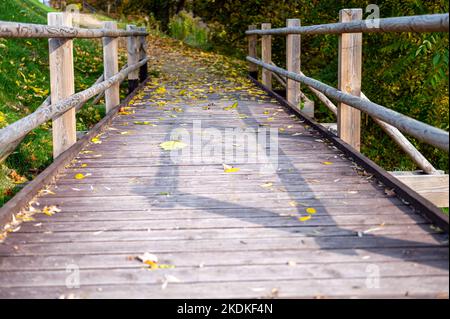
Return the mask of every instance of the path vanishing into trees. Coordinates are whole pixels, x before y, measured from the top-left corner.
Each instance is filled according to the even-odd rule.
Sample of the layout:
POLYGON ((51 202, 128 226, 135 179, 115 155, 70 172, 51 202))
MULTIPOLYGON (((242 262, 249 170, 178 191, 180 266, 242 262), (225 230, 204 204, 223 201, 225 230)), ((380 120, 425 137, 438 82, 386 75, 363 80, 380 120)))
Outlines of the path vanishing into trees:
POLYGON ((239 67, 223 57, 187 48, 172 40, 151 38, 148 52, 150 77, 90 142, 30 204, 18 217, 22 222, 0 245, 0 298, 207 298, 222 297, 243 298, 306 297, 310 298, 355 297, 448 297, 449 281, 448 236, 434 227, 411 207, 341 152, 307 123, 240 74, 239 67), (237 129, 247 138, 227 139, 225 132, 237 129), (177 138, 173 132, 183 133, 189 139, 177 138), (237 154, 234 158, 225 156, 232 151, 237 154), (193 138, 202 142, 194 148, 193 138))

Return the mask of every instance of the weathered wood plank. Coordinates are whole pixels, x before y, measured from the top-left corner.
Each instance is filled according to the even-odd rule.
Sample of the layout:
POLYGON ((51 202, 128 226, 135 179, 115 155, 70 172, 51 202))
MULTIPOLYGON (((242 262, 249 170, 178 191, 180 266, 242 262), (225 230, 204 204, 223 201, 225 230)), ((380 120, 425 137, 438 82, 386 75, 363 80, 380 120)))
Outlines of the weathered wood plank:
POLYGON ((135 298, 197 298, 308 298, 408 298, 443 298, 448 299, 448 287, 449 283, 448 276, 431 276, 424 277, 390 278, 384 281, 383 289, 368 288, 366 279, 327 279, 317 280, 313 279, 281 281, 248 281, 219 283, 193 283, 185 284, 175 283, 169 284, 167 289, 162 289, 162 282, 157 285, 142 284, 126 285, 83 286, 82 290, 69 289, 65 286, 6 289, 0 292, 0 298, 17 298, 23 296, 40 300, 44 295, 48 298, 116 298, 120 299, 135 298))
MULTIPOLYGON (((82 243, 120 241, 150 241, 173 240, 183 240, 196 239, 200 240, 211 239, 226 239, 271 238, 275 240, 279 238, 326 237, 340 237, 347 236, 351 237, 362 236, 369 234, 373 234, 377 236, 389 236, 393 235, 398 236, 406 234, 415 234, 422 235, 427 233, 434 234, 439 233, 427 225, 403 225, 345 226, 345 228, 341 228, 334 226, 309 226, 305 225, 299 226, 281 227, 265 225, 258 227, 250 227, 243 232, 241 227, 217 229, 219 228, 203 229, 172 229, 152 230, 144 229, 128 231, 124 230, 89 231, 75 232, 48 232, 39 233, 22 231, 9 237, 10 243, 17 245, 23 244, 52 243, 64 243, 77 242, 82 243)), ((78 221, 77 217, 69 216, 74 221, 78 221)), ((93 218, 90 222, 99 220, 93 218)), ((133 220, 132 217, 127 220, 133 220)), ((112 221, 117 219, 111 218, 112 221)), ((178 222, 174 219, 174 223, 178 222)))
MULTIPOLYGON (((197 267, 189 268, 162 269, 155 271, 150 271, 144 267, 137 269, 130 268, 124 269, 111 269, 107 271, 101 270, 80 269, 80 285, 86 282, 92 285, 149 284, 157 285, 164 280, 164 275, 170 275, 174 276, 184 283, 211 283, 236 282, 244 279, 250 281, 272 280, 276 281, 289 280, 303 280, 313 278, 317 280, 339 278, 343 279, 366 278, 373 264, 369 263, 346 263, 319 265, 307 265, 299 264, 294 266, 284 265, 273 266, 269 265, 261 266, 257 265, 251 266, 243 265, 238 267, 228 266, 202 267, 199 271, 197 267)), ((67 272, 59 270, 43 271, 2 272, 0 279, 0 286, 3 290, 18 287, 25 287, 60 286, 65 284, 67 279, 67 272)), ((382 283, 386 278, 416 276, 424 277, 429 276, 445 276, 447 271, 445 265, 445 261, 427 261, 427 264, 411 262, 396 262, 382 263, 375 265, 380 275, 378 279, 382 283)))
POLYGON ((402 182, 427 199, 437 206, 440 207, 449 207, 449 175, 423 175, 411 174, 399 172, 392 172, 393 175, 402 182))
MULTIPOLYGON (((307 251, 297 250, 267 251, 261 250, 249 251, 215 252, 204 253, 200 251, 192 252, 177 252, 159 253, 158 258, 162 264, 176 265, 176 267, 220 266, 257 265, 287 265, 290 261, 299 264, 315 264, 342 263, 347 261, 366 263, 375 263, 401 261, 425 262, 429 260, 443 260, 448 259, 448 248, 424 247, 414 248, 385 248, 366 250, 362 249, 348 249, 307 251)), ((20 256, 14 255, 0 258, 0 274, 4 271, 37 270, 65 270, 67 265, 75 264, 84 269, 141 268, 143 264, 135 262, 134 255, 126 254, 109 254, 87 255, 75 255, 33 256, 20 256)))
MULTIPOLYGON (((157 254, 163 252, 190 252, 201 251, 206 252, 256 250, 290 250, 295 249, 312 251, 322 249, 361 249, 388 248, 445 247, 447 239, 445 235, 434 235, 400 234, 387 237, 373 235, 351 238, 347 236, 341 237, 336 236, 332 237, 298 238, 280 237, 275 241, 270 238, 244 239, 234 239, 190 240, 160 241, 156 242, 150 241, 122 241, 104 242, 78 243, 61 243, 9 245, 8 242, 0 246, 0 256, 19 255, 27 256, 94 254, 133 254, 151 251, 157 254)), ((72 223, 73 228, 69 227, 65 230, 75 230, 76 223, 72 223)), ((77 231, 84 231, 80 227, 77 231)))

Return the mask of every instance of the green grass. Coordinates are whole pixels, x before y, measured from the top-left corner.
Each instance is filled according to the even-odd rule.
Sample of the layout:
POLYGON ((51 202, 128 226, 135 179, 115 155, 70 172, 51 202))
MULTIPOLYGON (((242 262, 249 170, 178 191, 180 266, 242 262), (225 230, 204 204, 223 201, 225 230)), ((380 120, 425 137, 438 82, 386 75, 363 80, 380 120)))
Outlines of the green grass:
POLYGON ((207 26, 198 18, 193 17, 192 14, 182 11, 176 16, 172 18, 169 24, 169 32, 170 36, 174 38, 182 41, 191 46, 207 50, 213 49, 209 39, 209 30, 207 26))
MULTIPOLYGON (((0 39, 0 128, 4 127, 31 113, 42 103, 49 93, 48 43, 47 39, 0 39)), ((16 150, 0 167, 0 207, 21 188, 22 184, 16 184, 21 177, 31 180, 52 162, 52 146, 51 123, 49 122, 32 131, 24 140, 16 150)), ((100 40, 74 40, 74 57, 76 92, 85 89, 92 85, 103 72, 102 59, 102 49, 100 40)), ((35 0, 9 0, 0 2, 0 20, 43 24, 47 24, 47 13, 52 11, 35 0)), ((103 105, 94 107, 88 104, 77 114, 77 130, 86 131, 104 116, 104 109, 103 105)))

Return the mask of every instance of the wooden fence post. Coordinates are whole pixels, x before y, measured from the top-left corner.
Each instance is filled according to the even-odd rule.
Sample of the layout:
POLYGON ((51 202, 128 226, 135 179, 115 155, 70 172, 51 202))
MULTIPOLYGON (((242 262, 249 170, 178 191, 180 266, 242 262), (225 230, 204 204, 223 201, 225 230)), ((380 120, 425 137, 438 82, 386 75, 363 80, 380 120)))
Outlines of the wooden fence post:
MULTIPOLYGON (((271 35, 263 35, 261 41, 261 47, 262 61, 266 63, 271 63, 272 49, 272 39, 271 35)), ((262 84, 266 86, 267 88, 272 89, 272 72, 264 68, 263 67, 262 74, 262 84)), ((269 23, 264 23, 260 26, 262 30, 270 30, 271 28, 271 24, 269 23)))
MULTIPOLYGON (((53 104, 69 97, 75 93, 74 76, 73 51, 73 42, 71 39, 57 38, 49 38, 49 59, 50 73, 51 103, 53 104)), ((53 149, 53 155, 55 159, 62 153, 76 143, 76 109, 72 108, 62 115, 52 121, 53 149)), ((53 12, 48 14, 48 25, 55 26, 72 26, 72 15, 68 13, 53 12)))
MULTIPOLYGON (((248 38, 248 55, 253 58, 257 59, 257 39, 258 39, 257 35, 249 35, 248 38)), ((254 64, 249 62, 248 66, 249 70, 249 76, 250 76, 255 79, 258 79, 258 66, 254 64)), ((250 25, 247 30, 254 30, 257 28, 256 25, 250 25)))
MULTIPOLYGON (((139 48, 138 41, 136 36, 129 36, 127 40, 128 62, 128 66, 131 66, 139 62, 139 48)), ((139 71, 138 69, 128 74, 128 83, 129 93, 131 93, 138 87, 139 83, 139 71)), ((136 25, 127 25, 126 31, 137 31, 136 25)))
MULTIPOLYGON (((103 37, 103 45, 104 81, 110 78, 119 72, 118 57, 118 39, 110 37, 103 37)), ((105 91, 105 96, 106 114, 110 111, 115 107, 120 104, 120 83, 115 83, 117 84, 112 85, 109 89, 105 91)), ((110 21, 102 23, 105 29, 110 29, 117 30, 117 22, 110 21)))
MULTIPOLYGON (((140 53, 140 60, 146 59, 147 55, 147 37, 145 36, 141 36, 139 37, 140 45, 139 49, 140 53)), ((148 63, 146 63, 140 68, 139 73, 140 82, 142 82, 146 80, 148 76, 148 63)), ((142 27, 138 29, 143 32, 147 32, 145 27, 142 27)))
MULTIPOLYGON (((301 70, 301 36, 298 34, 288 34, 286 40, 286 61, 287 71, 292 72, 299 74, 301 70)), ((299 107, 301 102, 300 93, 300 83, 292 80, 288 78, 286 85, 286 93, 287 101, 297 107, 299 107)), ((287 27, 300 27, 300 19, 287 19, 287 27)))
MULTIPOLYGON (((360 97, 361 93, 361 81, 362 59, 362 33, 344 33, 339 36, 339 58, 338 87, 340 91, 360 97)), ((338 128, 338 134, 340 138, 360 152, 361 124, 361 112, 357 109, 351 107, 343 103, 338 103, 338 112, 337 116, 338 128)), ((362 20, 362 9, 344 9, 340 11, 340 22, 346 22, 362 20)))

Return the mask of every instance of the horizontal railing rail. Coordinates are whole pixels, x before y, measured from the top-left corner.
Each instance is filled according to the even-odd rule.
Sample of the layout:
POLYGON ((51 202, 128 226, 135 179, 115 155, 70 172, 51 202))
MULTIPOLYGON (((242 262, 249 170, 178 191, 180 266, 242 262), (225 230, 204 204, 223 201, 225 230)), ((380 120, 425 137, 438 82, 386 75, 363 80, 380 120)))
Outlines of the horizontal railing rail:
POLYGON ((31 114, 13 123, 0 131, 0 145, 7 145, 14 142, 27 134, 31 131, 49 120, 57 118, 69 110, 76 107, 82 103, 84 103, 98 94, 105 91, 115 84, 123 81, 127 76, 129 74, 147 63, 150 58, 147 58, 132 66, 126 68, 112 77, 85 90, 75 94, 66 99, 65 99, 53 104, 49 104, 41 107, 31 114))
MULTIPOLYGON (((310 26, 301 26, 299 19, 287 19, 287 27, 283 28, 271 29, 271 23, 263 23, 260 30, 253 25, 246 32, 249 42, 249 54, 247 58, 250 74, 253 78, 258 75, 258 66, 262 68, 262 82, 268 89, 272 89, 272 75, 284 77, 286 90, 287 100, 296 107, 300 107, 302 93, 300 89, 300 83, 306 85, 337 117, 338 135, 346 142, 359 151, 360 139, 360 116, 358 112, 362 111, 370 115, 405 152, 428 174, 437 174, 438 172, 406 138, 401 132, 409 135, 423 142, 449 153, 449 133, 445 131, 414 119, 371 101, 364 96, 361 91, 362 47, 362 33, 381 32, 449 32, 449 14, 436 14, 417 16, 362 20, 362 9, 342 9, 340 13, 340 22, 336 23, 310 26), (300 61, 300 38, 301 34, 339 34, 339 85, 338 89, 332 87, 315 79, 306 76, 301 72, 300 61), (271 59, 271 35, 287 35, 286 58, 287 69, 283 69, 274 65, 271 59), (261 59, 257 58, 257 35, 262 35, 261 44, 261 59), (332 103, 329 97, 339 102, 337 106, 332 103)), ((309 116, 314 116, 314 110, 309 110, 305 114, 309 116)))
POLYGON ((52 26, 37 24, 32 24, 12 22, 0 21, 0 37, 5 38, 63 38, 67 39, 80 38, 99 38, 110 37, 114 38, 119 37, 142 36, 149 34, 145 31, 135 30, 137 31, 99 29, 91 29, 57 26, 52 26))
POLYGON ((49 51, 51 95, 32 113, 0 130, 0 161, 4 161, 18 146, 26 135, 47 121, 52 120, 53 152, 55 159, 76 142, 76 112, 81 109, 86 102, 96 96, 95 103, 104 95, 106 111, 108 113, 120 104, 119 86, 127 78, 130 93, 143 81, 148 77, 147 64, 149 60, 146 53, 146 42, 145 38, 148 34, 144 28, 137 28, 132 25, 128 25, 126 30, 118 30, 116 22, 109 21, 103 23, 103 29, 84 29, 72 27, 72 15, 68 13, 50 13, 48 17, 49 25, 25 24, 21 23, 0 21, 0 38, 49 38, 49 51), (101 38, 103 42, 103 52, 104 72, 91 87, 78 93, 74 91, 73 38, 101 38), (118 37, 128 37, 127 48, 128 62, 119 72, 118 53, 118 37))
POLYGON ((343 92, 312 78, 285 70, 251 57, 247 57, 247 60, 268 70, 279 74, 293 80, 304 84, 313 88, 337 101, 347 104, 396 127, 401 131, 410 135, 422 141, 448 152, 449 150, 449 133, 445 131, 426 124, 378 104, 362 98, 343 92))
POLYGON ((425 15, 404 17, 388 18, 372 19, 348 22, 327 24, 310 26, 294 27, 279 28, 267 30, 250 30, 246 31, 246 35, 277 35, 300 34, 308 34, 312 35, 325 34, 360 33, 372 33, 395 32, 448 32, 449 28, 449 14, 432 14, 430 15, 425 15))
MULTIPOLYGON (((372 117, 375 123, 381 127, 405 153, 409 156, 424 173, 436 175, 440 173, 433 166, 419 151, 397 128, 374 117, 372 117)), ((337 117, 338 114, 338 108, 330 99, 321 92, 313 88, 308 86, 308 89, 337 117)), ((274 76, 283 87, 287 88, 287 79, 280 76, 274 72, 274 76)), ((362 91, 360 96, 367 101, 368 99, 362 91)), ((301 98, 304 99, 306 98, 304 93, 300 91, 301 98)), ((300 75, 305 75, 300 70, 300 75)), ((273 62, 271 64, 276 66, 273 62)))

